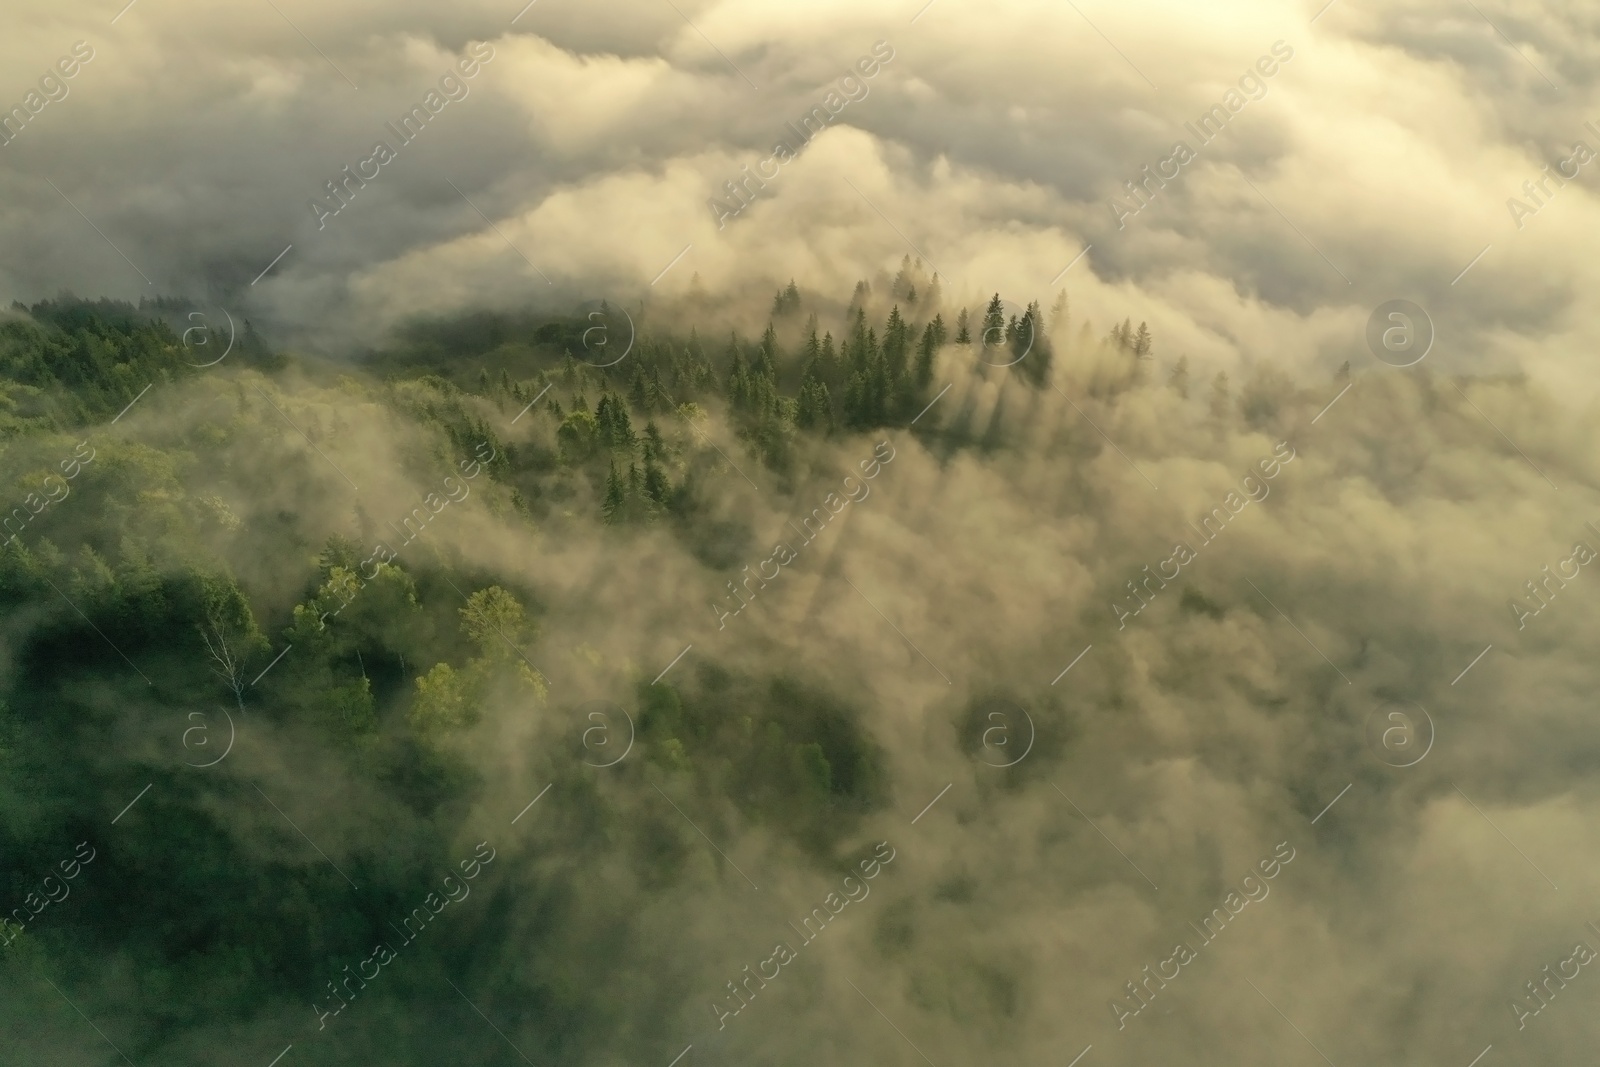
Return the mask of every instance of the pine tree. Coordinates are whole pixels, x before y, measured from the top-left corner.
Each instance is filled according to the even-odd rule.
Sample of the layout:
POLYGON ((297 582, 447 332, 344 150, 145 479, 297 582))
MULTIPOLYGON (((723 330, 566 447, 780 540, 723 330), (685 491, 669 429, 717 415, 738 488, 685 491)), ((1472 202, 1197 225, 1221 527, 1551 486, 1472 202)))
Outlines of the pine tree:
POLYGON ((1052 306, 1049 322, 1058 335, 1063 335, 1068 322, 1069 312, 1069 300, 1067 292, 1063 287, 1052 306))
POLYGON ((664 440, 655 422, 652 420, 647 422, 644 435, 645 441, 645 454, 647 458, 653 456, 658 459, 666 457, 666 448, 664 440))
POLYGON ((806 338, 803 351, 804 355, 803 364, 808 365, 820 356, 821 348, 817 333, 817 319, 814 312, 808 319, 805 330, 806 338))
POLYGON ((862 308, 870 297, 870 286, 866 280, 859 280, 856 285, 849 306, 849 311, 852 315, 862 308))
POLYGON ((867 425, 867 387, 864 373, 858 370, 852 370, 846 385, 843 403, 843 417, 845 426, 850 429, 861 429, 867 425))
POLYGON ((1006 337, 1006 327, 1004 306, 999 295, 995 292, 985 311, 979 343, 982 348, 997 348, 1004 344, 1006 337))
POLYGON ((615 441, 615 446, 632 451, 636 444, 636 437, 631 425, 631 421, 626 405, 621 402, 620 397, 612 396, 612 408, 613 430, 615 441))
POLYGON ((1131 348, 1136 358, 1144 359, 1149 357, 1152 345, 1151 333, 1146 323, 1141 322, 1131 344, 1131 348))
POLYGON ((749 373, 743 357, 738 348, 737 338, 733 337, 730 341, 729 351, 730 359, 730 368, 726 380, 725 391, 734 410, 741 411, 747 407, 750 391, 749 373))
POLYGON ((936 348, 941 347, 946 344, 948 339, 946 326, 942 319, 942 314, 936 314, 930 324, 934 330, 934 344, 936 348))
POLYGON ((609 467, 605 493, 602 509, 606 522, 614 524, 621 521, 623 508, 626 498, 624 486, 613 459, 609 467))
POLYGON ((900 314, 898 305, 894 305, 886 324, 883 347, 889 375, 892 380, 897 380, 904 375, 905 370, 910 328, 900 314))
POLYGON ((847 363, 855 369, 864 371, 870 360, 877 352, 876 332, 867 326, 864 310, 858 309, 855 314, 847 358, 847 363))
POLYGON ((1169 385, 1182 397, 1187 399, 1189 395, 1189 369, 1187 355, 1182 355, 1169 376, 1169 385))
POLYGON ((777 347, 776 331, 770 320, 758 348, 758 359, 754 368, 754 372, 775 380, 777 347))
POLYGON ((658 505, 665 505, 669 497, 671 487, 668 479, 653 457, 647 454, 644 471, 643 482, 643 493, 658 505))
POLYGON ((900 268, 892 282, 891 294, 894 299, 905 299, 912 284, 911 277, 912 268, 909 254, 903 256, 900 268))
POLYGON ((1040 319, 1042 314, 1036 301, 1029 304, 1020 320, 1016 321, 1012 331, 1011 344, 1014 363, 1026 379, 1036 386, 1043 386, 1048 381, 1052 359, 1049 344, 1043 335, 1044 331, 1040 319))
POLYGON ((942 289, 938 274, 935 272, 929 285, 925 291, 922 302, 925 308, 939 309, 942 299, 942 289))
POLYGON ((939 343, 937 319, 925 327, 918 349, 918 356, 914 371, 914 381, 919 390, 926 389, 932 382, 934 366, 934 359, 939 343))
POLYGON ((796 425, 804 429, 818 429, 829 431, 833 428, 833 416, 830 396, 826 384, 814 375, 808 375, 801 388, 795 419, 796 425))

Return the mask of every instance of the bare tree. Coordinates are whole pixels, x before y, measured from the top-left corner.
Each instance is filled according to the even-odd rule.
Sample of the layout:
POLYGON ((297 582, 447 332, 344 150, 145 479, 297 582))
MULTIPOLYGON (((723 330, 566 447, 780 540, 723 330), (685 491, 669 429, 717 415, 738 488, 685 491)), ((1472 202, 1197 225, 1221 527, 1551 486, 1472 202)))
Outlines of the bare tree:
POLYGON ((210 669, 219 677, 235 696, 238 709, 243 712, 242 694, 248 686, 244 678, 244 665, 228 645, 223 626, 214 614, 209 616, 205 625, 197 627, 215 665, 210 669))

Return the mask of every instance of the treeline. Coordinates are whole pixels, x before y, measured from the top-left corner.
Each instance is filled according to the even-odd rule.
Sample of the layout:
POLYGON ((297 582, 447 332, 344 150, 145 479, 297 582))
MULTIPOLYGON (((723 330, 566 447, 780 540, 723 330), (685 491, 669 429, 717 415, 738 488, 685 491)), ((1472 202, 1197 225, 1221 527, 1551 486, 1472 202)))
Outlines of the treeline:
MULTIPOLYGON (((607 522, 627 523, 688 516, 696 511, 694 443, 703 439, 699 425, 710 406, 724 411, 737 436, 775 473, 789 474, 802 438, 910 426, 940 392, 935 377, 941 354, 954 345, 986 375, 1010 374, 1032 389, 1051 386, 1058 338, 1066 331, 1067 299, 1063 291, 1047 319, 1038 302, 1010 311, 997 293, 980 309, 949 308, 937 279, 908 257, 881 298, 866 281, 858 282, 835 337, 792 282, 775 294, 768 323, 758 340, 748 341, 733 330, 722 343, 709 344, 694 324, 686 332, 640 332, 634 317, 604 303, 584 319, 539 323, 474 315, 458 322, 418 325, 405 335, 407 347, 379 355, 375 363, 398 378, 412 361, 431 362, 445 341, 470 345, 465 361, 480 364, 475 382, 457 371, 456 388, 490 398, 513 415, 536 402, 552 438, 508 445, 508 464, 519 498, 540 518, 577 491, 569 473, 576 472, 607 522)), ((1155 343, 1147 324, 1125 321, 1096 342, 1084 322, 1079 346, 1101 345, 1126 365, 1119 376, 1137 381, 1155 343)), ((435 373, 426 379, 444 389, 451 384, 435 373)))

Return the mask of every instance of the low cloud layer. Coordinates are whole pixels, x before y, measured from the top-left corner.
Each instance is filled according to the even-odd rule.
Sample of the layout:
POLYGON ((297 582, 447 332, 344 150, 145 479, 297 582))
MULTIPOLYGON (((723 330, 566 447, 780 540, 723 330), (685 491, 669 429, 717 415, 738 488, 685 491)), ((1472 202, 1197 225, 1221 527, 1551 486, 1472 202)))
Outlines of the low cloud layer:
MULTIPOLYGON (((1549 8, 1088 5, 616 5, 264 5, 234 10, 144 0, 83 13, 30 2, 9 15, 0 95, 29 113, 0 154, 0 289, 11 297, 185 294, 251 322, 274 343, 350 360, 414 317, 613 302, 675 345, 695 322, 759 334, 775 289, 792 279, 837 336, 857 278, 882 322, 885 278, 909 254, 940 275, 946 313, 1001 295, 1053 305, 1054 377, 1041 389, 945 347, 932 370, 939 394, 913 427, 835 435, 778 472, 754 458, 722 410, 667 425, 674 448, 701 456, 706 515, 729 543, 696 552, 670 527, 608 528, 582 486, 529 523, 508 488, 487 478, 442 511, 404 565, 494 576, 522 592, 541 630, 531 648, 546 696, 502 693, 459 743, 482 787, 449 813, 450 836, 401 811, 307 729, 262 717, 194 802, 249 862, 374 876, 419 855, 497 853, 462 899, 324 1029, 325 990, 259 1001, 230 988, 226 1024, 184 1007, 151 1023, 162 980, 131 957, 75 981, 92 1017, 153 1060, 330 1063, 394 1054, 512 1062, 639 1063, 1306 1063, 1574 1061, 1590 1043, 1586 1012, 1600 922, 1591 714, 1600 491, 1587 347, 1597 331, 1583 221, 1595 204, 1575 143, 1600 150, 1593 16, 1549 8), (820 707, 861 736, 859 808, 803 833, 769 817, 754 781, 743 799, 707 793, 665 753, 702 733, 749 731, 756 700, 820 707), (1432 347, 1413 366, 1368 347, 1374 308, 1396 298, 1420 304, 1432 347), (717 210, 816 106, 838 114, 730 218, 717 210), (1095 339, 1127 317, 1154 330, 1152 360, 1111 353, 1095 339), (655 679, 696 702, 675 737, 646 735, 647 712, 671 719, 655 679), (588 760, 624 738, 616 706, 657 762, 588 760)), ((421 387, 269 376, 235 362, 200 380, 168 384, 103 432, 107 467, 152 479, 152 509, 191 493, 224 528, 205 543, 282 619, 330 533, 369 543, 470 455, 399 414, 437 401, 421 387), (178 473, 139 449, 215 443, 178 473)), ((70 687, 107 776, 104 820, 139 789, 126 763, 174 771, 171 709, 96 681, 70 687)), ((7 1024, 66 1063, 111 1062, 100 1039, 37 982, 8 1001, 7 1024)), ((461 403, 524 456, 558 452, 560 417, 475 397, 461 403)), ((320 930, 355 920, 293 900, 249 903, 320 930)), ((135 827, 189 810, 157 790, 124 814, 135 827)), ((0 659, 11 671, 44 621, 13 618, 0 659)), ((221 870, 181 873, 184 893, 229 884, 221 870)), ((107 856, 71 880, 78 894, 128 856, 107 856)), ((364 956, 312 961, 334 983, 364 956)), ((400 919, 438 880, 385 904, 400 919)))
POLYGON ((555 0, 518 11, 474 4, 450 12, 361 4, 223 12, 167 3, 68 15, 45 5, 13 11, 4 99, 19 101, 81 39, 97 57, 7 145, 4 290, 25 301, 66 289, 128 297, 178 291, 235 306, 297 345, 341 352, 418 309, 671 297, 698 275, 710 289, 757 298, 788 280, 834 292, 918 249, 955 288, 998 289, 1022 303, 1068 285, 1088 315, 1111 322, 1142 308, 1170 348, 1223 367, 1257 360, 1329 368, 1357 354, 1347 340, 1378 302, 1405 296, 1430 309, 1459 368, 1519 369, 1582 389, 1574 351, 1596 326, 1576 298, 1590 258, 1573 239, 1593 203, 1587 171, 1530 196, 1523 187, 1570 157, 1600 112, 1590 97, 1594 34, 1579 11, 1479 12, 1447 5, 1378 12, 1337 2, 1320 12, 1259 4, 1118 11, 1014 4, 981 11, 939 1, 920 10, 624 5, 601 12, 555 0), (820 104, 876 41, 895 55, 800 156, 721 229, 708 201, 790 135, 786 125, 820 104), (368 185, 322 228, 309 202, 358 160, 474 46, 496 56, 368 185), (1245 104, 1204 144, 1185 128, 1232 94, 1245 104), (1196 155, 1164 188, 1146 180, 1182 139, 1196 155), (1119 224, 1115 198, 1135 207, 1127 183, 1143 181, 1151 203, 1119 224), (1275 51, 1284 60, 1258 97, 1250 75, 1275 51))

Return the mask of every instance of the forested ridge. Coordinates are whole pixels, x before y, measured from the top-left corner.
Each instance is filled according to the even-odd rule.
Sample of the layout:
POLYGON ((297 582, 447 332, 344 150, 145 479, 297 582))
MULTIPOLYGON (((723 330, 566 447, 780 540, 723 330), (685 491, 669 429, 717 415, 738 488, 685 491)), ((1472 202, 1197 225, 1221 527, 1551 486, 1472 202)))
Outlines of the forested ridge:
MULTIPOLYGON (((626 1023, 629 1011, 672 1012, 685 991, 643 981, 659 948, 629 937, 636 916, 622 901, 597 902, 591 871, 634 894, 679 883, 736 818, 826 871, 864 849, 857 824, 889 799, 888 763, 857 702, 829 680, 700 655, 664 682, 635 667, 628 757, 601 783, 596 736, 574 695, 553 696, 542 670, 547 593, 534 582, 469 562, 459 548, 463 508, 479 508, 497 523, 583 544, 659 530, 727 578, 757 554, 756 531, 719 504, 715 485, 755 473, 782 497, 828 464, 825 445, 907 431, 943 455, 1007 447, 1007 412, 1047 388, 1062 356, 1077 358, 1084 392, 1107 400, 1138 386, 1188 391, 1186 360, 1153 383, 1150 330, 1126 322, 1099 338, 1058 300, 1049 323, 1036 303, 1008 314, 998 295, 973 309, 953 307, 935 279, 909 260, 877 293, 864 281, 843 308, 780 289, 761 336, 650 324, 651 315, 610 305, 557 317, 484 313, 412 325, 352 366, 277 353, 246 323, 187 328, 189 303, 59 300, 15 309, 0 326, 0 459, 14 519, 0 553, 6 668, 0 724, 0 848, 7 915, 0 965, 17 991, 6 1026, 41 1039, 61 1024, 42 979, 81 992, 139 1036, 128 1055, 201 1056, 188 1037, 215 1024, 264 1029, 287 1004, 329 1000, 330 984, 475 843, 507 834, 479 818, 492 786, 479 767, 487 715, 567 723, 526 752, 527 794, 549 786, 542 813, 515 829, 532 842, 524 873, 480 879, 449 936, 421 938, 353 1022, 340 1021, 342 1049, 418 1063, 416 1049, 448 1046, 408 1004, 437 996, 440 975, 467 981, 516 1019, 542 1059, 634 1052, 646 1038, 626 1023), (321 449, 381 423, 393 439, 413 497, 373 500, 321 449), (974 360, 1013 397, 984 416, 941 391, 940 359, 974 360), (98 852, 56 904, 40 886, 80 841, 98 852), (534 941, 512 945, 494 934, 515 910, 534 941), (592 998, 606 988, 631 989, 634 1006, 592 998)), ((1231 402, 1222 376, 1212 387, 1213 414, 1231 402)), ((1069 447, 1087 457, 1101 448, 1087 433, 1069 447)), ((343 1062, 310 1049, 309 1062, 343 1062)))

